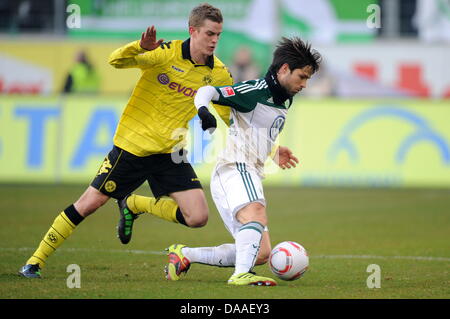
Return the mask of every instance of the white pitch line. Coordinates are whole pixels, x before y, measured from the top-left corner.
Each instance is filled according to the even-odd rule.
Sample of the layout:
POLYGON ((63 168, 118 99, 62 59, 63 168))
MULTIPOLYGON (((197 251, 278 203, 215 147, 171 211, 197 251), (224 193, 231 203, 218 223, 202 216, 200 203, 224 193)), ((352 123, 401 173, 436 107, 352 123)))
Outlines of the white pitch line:
MULTIPOLYGON (((366 255, 315 255, 310 256, 310 258, 317 258, 340 259, 397 259, 412 260, 435 261, 445 261, 450 262, 450 258, 446 257, 415 256, 388 256, 366 255)), ((61 248, 57 251, 68 252, 85 252, 108 253, 125 253, 136 254, 159 255, 166 255, 166 252, 162 251, 138 250, 129 250, 125 249, 121 250, 117 249, 101 249, 79 248, 61 248)), ((16 248, 4 248, 0 247, 0 251, 34 251, 35 248, 26 247, 16 248)))
MULTIPOLYGON (((59 248, 58 251, 67 252, 87 252, 110 253, 126 253, 137 254, 160 255, 165 255, 166 253, 162 251, 158 251, 136 250, 129 250, 125 249, 121 250, 117 249, 100 249, 80 248, 59 248)), ((13 248, 4 248, 0 247, 0 251, 33 251, 36 249, 34 248, 29 247, 13 248)))
POLYGON ((310 256, 310 257, 314 258, 318 258, 341 259, 398 259, 415 260, 438 261, 450 261, 450 258, 444 257, 440 257, 418 256, 386 256, 366 255, 319 255, 315 256, 310 256))

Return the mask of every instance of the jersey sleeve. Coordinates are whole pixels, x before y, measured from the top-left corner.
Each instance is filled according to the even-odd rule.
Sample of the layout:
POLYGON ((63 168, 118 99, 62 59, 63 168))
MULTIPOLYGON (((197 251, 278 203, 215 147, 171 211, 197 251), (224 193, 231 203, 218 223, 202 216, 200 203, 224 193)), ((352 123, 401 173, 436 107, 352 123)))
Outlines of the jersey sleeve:
POLYGON ((219 99, 213 102, 220 105, 228 106, 240 112, 244 112, 244 113, 252 111, 256 107, 258 100, 257 96, 255 94, 254 90, 251 90, 251 87, 254 81, 248 81, 244 83, 242 82, 232 85, 215 87, 215 88, 219 94, 219 99))
POLYGON ((137 40, 117 49, 110 55, 109 59, 109 63, 116 68, 136 68, 145 69, 159 64, 164 62, 167 57, 168 50, 165 51, 162 46, 158 47, 158 48, 151 51, 148 51, 140 47, 140 40, 137 40))
MULTIPOLYGON (((213 106, 217 113, 220 117, 225 123, 228 127, 230 124, 230 116, 231 110, 229 106, 226 106, 218 104, 214 101, 212 101, 213 106)), ((224 85, 229 86, 233 85, 233 79, 231 74, 228 69, 224 66, 222 66, 223 69, 220 75, 217 79, 213 85, 222 86, 224 85)))

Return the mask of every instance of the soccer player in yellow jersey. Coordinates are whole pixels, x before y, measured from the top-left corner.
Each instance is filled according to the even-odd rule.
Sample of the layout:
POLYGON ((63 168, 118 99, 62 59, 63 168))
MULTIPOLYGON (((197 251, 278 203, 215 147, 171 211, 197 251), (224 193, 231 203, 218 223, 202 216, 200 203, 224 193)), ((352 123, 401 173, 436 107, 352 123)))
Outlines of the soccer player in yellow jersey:
MULTIPOLYGON (((189 18, 189 39, 164 42, 156 39, 156 29, 152 26, 142 33, 141 39, 130 43, 118 49, 111 54, 109 63, 116 68, 140 68, 142 72, 141 76, 124 110, 115 133, 113 148, 105 159, 91 184, 76 202, 68 207, 58 215, 36 250, 19 272, 23 276, 30 278, 39 278, 47 259, 72 233, 79 223, 107 202, 111 197, 118 200, 120 215, 118 230, 118 235, 122 243, 127 244, 131 238, 133 222, 139 214, 149 213, 166 220, 192 227, 202 227, 208 222, 208 207, 202 187, 182 148, 184 137, 180 132, 188 128, 188 122, 198 113, 192 101, 198 89, 206 85, 222 86, 231 85, 233 81, 230 74, 224 65, 214 54, 222 29, 223 18, 219 9, 205 3, 193 8, 189 18), (146 181, 148 181, 154 197, 137 196, 131 193, 146 181)), ((203 129, 216 127, 217 123, 214 117, 209 113, 199 113, 203 129)), ((216 110, 226 123, 229 118, 229 108, 216 106, 216 110)))

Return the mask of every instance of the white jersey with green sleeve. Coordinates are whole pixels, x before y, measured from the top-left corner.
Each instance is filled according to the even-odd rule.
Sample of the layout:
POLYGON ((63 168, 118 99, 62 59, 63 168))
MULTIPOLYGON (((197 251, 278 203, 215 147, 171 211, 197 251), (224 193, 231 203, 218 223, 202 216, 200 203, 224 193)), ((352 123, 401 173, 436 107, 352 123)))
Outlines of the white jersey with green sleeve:
POLYGON ((254 168, 260 177, 264 178, 264 164, 271 153, 276 141, 278 135, 283 129, 287 112, 289 106, 274 104, 272 94, 264 78, 246 81, 230 86, 215 87, 217 93, 212 100, 217 104, 229 106, 231 107, 229 134, 225 148, 218 158, 218 164, 237 163, 245 163, 248 168, 254 168))

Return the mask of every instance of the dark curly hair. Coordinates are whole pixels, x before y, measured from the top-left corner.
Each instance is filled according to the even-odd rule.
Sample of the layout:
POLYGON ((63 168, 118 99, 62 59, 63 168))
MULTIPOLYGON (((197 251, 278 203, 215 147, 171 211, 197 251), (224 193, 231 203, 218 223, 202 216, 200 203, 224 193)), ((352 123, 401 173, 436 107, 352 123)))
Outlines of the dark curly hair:
POLYGON ((296 69, 308 66, 312 68, 314 74, 319 68, 322 58, 319 52, 311 48, 311 44, 307 43, 296 37, 288 38, 282 37, 275 50, 273 56, 273 60, 269 69, 275 73, 278 71, 283 64, 287 63, 291 72, 296 69))

